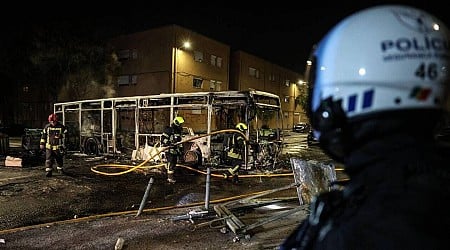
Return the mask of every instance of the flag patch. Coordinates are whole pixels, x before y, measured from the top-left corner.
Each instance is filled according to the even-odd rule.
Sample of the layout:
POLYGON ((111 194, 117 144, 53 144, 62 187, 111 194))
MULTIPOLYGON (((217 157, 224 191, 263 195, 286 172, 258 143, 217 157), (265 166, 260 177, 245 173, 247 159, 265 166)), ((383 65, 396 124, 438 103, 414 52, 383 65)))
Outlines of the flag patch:
POLYGON ((411 92, 410 94, 410 98, 416 99, 420 101, 424 101, 428 99, 430 95, 431 91, 431 89, 430 88, 414 87, 411 92))

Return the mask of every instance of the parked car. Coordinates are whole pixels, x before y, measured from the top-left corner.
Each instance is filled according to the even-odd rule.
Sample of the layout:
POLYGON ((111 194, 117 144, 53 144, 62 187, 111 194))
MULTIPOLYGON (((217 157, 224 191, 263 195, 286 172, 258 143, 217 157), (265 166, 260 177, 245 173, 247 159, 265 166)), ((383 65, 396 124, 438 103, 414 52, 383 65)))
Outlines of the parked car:
POLYGON ((311 130, 308 132, 307 141, 308 146, 315 145, 313 144, 318 144, 319 142, 319 141, 314 135, 313 130, 311 130))
POLYGON ((310 125, 308 123, 302 122, 303 123, 298 123, 293 126, 293 132, 302 133, 307 133, 310 129, 310 125))

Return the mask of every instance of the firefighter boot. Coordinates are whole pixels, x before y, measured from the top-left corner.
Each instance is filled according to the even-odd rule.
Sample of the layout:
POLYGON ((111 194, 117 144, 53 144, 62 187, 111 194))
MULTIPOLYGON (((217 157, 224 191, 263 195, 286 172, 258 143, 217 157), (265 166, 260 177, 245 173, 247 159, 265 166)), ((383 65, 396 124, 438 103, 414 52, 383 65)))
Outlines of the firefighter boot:
POLYGON ((53 165, 53 161, 51 160, 47 160, 46 159, 45 164, 46 177, 51 177, 52 175, 53 165))
POLYGON ((225 177, 223 178, 228 180, 228 179, 231 175, 233 178, 232 177, 232 182, 235 183, 235 179, 237 184, 238 177, 237 173, 239 169, 240 166, 238 165, 236 166, 234 168, 230 168, 222 175, 225 177))
POLYGON ((232 183, 234 184, 238 184, 239 183, 239 179, 238 174, 234 174, 232 178, 232 183))
POLYGON ((46 177, 52 177, 52 168, 47 168, 45 169, 46 173, 46 177))
POLYGON ((169 172, 168 171, 167 178, 167 182, 171 184, 177 183, 176 182, 175 178, 174 180, 174 175, 173 171, 169 172))
POLYGON ((167 170, 167 182, 171 184, 175 183, 176 182, 177 182, 174 177, 173 174, 174 176, 174 171, 172 170, 167 170))
POLYGON ((168 163, 164 166, 166 167, 167 175, 167 182, 171 184, 173 184, 177 181, 174 178, 174 170, 170 168, 170 163, 168 163))
POLYGON ((63 174, 65 174, 66 173, 62 167, 57 166, 57 169, 58 173, 63 174))

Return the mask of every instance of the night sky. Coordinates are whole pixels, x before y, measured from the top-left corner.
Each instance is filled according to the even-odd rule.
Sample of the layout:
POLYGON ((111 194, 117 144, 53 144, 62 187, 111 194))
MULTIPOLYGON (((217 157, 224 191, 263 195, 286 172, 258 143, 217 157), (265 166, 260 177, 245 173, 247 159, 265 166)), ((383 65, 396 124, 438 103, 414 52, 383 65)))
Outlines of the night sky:
MULTIPOLYGON (((233 50, 242 50, 303 74, 304 65, 312 46, 317 42, 338 22, 355 11, 378 4, 389 3, 407 4, 424 9, 435 15, 450 26, 450 11, 446 11, 445 2, 431 1, 336 1, 330 3, 314 1, 308 2, 304 1, 246 2, 247 7, 237 9, 232 2, 222 1, 218 4, 196 4, 191 2, 171 1, 171 5, 158 4, 154 1, 143 2, 139 3, 125 2, 116 3, 112 2, 97 2, 95 6, 91 6, 95 2, 52 2, 52 5, 43 3, 27 3, 26 9, 20 9, 20 4, 7 15, 1 17, 1 28, 7 35, 2 35, 4 40, 19 30, 25 30, 33 25, 41 25, 50 27, 56 23, 67 23, 69 29, 93 32, 106 36, 110 36, 141 31, 166 24, 177 24, 230 45, 233 50)), ((18 42, 10 43, 3 41, 1 49, 8 49, 7 46, 20 46, 18 42)))

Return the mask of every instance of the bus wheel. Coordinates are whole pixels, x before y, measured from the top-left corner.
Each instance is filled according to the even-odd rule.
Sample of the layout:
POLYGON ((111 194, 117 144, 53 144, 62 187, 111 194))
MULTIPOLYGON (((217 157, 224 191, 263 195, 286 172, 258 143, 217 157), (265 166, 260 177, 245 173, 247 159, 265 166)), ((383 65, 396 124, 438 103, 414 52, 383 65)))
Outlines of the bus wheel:
POLYGON ((98 155, 99 153, 99 146, 98 141, 93 137, 89 137, 91 138, 87 138, 84 143, 84 153, 88 155, 98 155))

